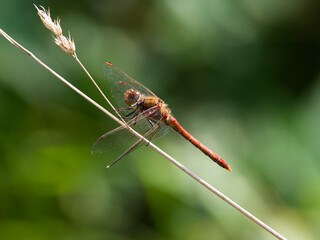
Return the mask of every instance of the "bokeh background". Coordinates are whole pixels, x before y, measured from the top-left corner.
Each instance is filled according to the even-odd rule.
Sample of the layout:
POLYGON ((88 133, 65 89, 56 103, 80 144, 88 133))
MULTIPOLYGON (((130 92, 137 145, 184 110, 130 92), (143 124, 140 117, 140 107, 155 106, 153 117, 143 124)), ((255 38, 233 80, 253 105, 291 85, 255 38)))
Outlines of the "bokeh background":
MULTIPOLYGON (((265 0, 261 1, 247 0, 236 1, 190 0, 124 0, 118 1, 104 0, 54 1, 0 0, 0 27, 68 80, 104 106, 110 109, 72 58, 55 46, 48 30, 44 28, 31 3, 50 6, 53 17, 60 16, 65 35, 69 29, 75 40, 78 56, 110 97, 110 86, 100 72, 100 64, 107 59, 150 88, 170 105, 176 118, 196 137, 224 158, 231 165, 233 172, 229 173, 215 164, 178 134, 172 132, 157 141, 157 145, 246 209, 289 239, 315 240, 320 234, 320 76, 320 2, 316 0, 265 0)), ((122 145, 103 155, 90 155, 91 146, 99 136, 118 125, 50 74, 25 54, 0 36, 0 239, 160 239, 275 239, 271 235, 207 190, 150 148, 142 147, 107 171, 104 167, 121 154, 122 145)))

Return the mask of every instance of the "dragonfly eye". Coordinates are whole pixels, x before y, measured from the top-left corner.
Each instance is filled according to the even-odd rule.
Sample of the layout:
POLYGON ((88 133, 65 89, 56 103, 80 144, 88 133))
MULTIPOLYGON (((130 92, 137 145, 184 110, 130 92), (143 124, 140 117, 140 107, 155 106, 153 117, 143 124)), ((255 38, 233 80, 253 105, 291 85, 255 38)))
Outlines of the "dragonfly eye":
POLYGON ((129 106, 133 106, 137 104, 141 96, 141 93, 138 91, 131 89, 129 90, 127 90, 125 94, 125 103, 129 106))

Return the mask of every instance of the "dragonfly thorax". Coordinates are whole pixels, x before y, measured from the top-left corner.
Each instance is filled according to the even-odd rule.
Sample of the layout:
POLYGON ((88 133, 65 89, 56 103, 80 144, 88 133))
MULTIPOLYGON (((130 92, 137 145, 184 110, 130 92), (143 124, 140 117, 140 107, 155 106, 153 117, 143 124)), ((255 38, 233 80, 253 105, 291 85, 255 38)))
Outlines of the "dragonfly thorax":
POLYGON ((137 105, 141 100, 143 95, 140 93, 142 92, 132 89, 125 91, 125 97, 124 95, 125 102, 127 105, 131 107, 137 105))

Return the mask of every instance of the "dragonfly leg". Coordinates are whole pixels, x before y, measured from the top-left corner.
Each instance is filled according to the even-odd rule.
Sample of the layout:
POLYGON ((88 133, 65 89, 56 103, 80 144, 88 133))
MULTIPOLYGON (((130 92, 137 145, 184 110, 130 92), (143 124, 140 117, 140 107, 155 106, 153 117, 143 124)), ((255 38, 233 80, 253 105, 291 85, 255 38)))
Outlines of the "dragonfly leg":
POLYGON ((133 114, 135 114, 136 116, 137 110, 135 110, 131 112, 124 116, 126 119, 131 118, 133 117, 129 117, 133 114))
MULTIPOLYGON (((156 130, 149 139, 150 143, 152 139, 159 131, 161 126, 161 123, 158 123, 156 124, 157 126, 156 130)), ((149 144, 148 142, 146 146, 150 145, 149 144)))
MULTIPOLYGON (((151 125, 151 129, 148 130, 143 133, 143 134, 147 134, 153 127, 154 129, 154 127, 156 123, 156 122, 152 120, 147 118, 147 120, 150 124, 151 125)), ((150 145, 148 144, 150 143, 146 143, 146 146, 150 145)), ((152 138, 154 136, 150 137, 152 138)), ((150 140, 151 142, 151 138, 150 140)), ((158 133, 158 130, 157 131, 158 133)))
POLYGON ((133 123, 133 125, 137 125, 135 124, 139 121, 138 120, 139 111, 136 111, 132 118, 134 118, 135 119, 133 123))
POLYGON ((129 108, 120 108, 116 110, 121 114, 121 116, 125 119, 130 119, 134 117, 129 117, 133 114, 136 115, 139 109, 136 107, 133 107, 129 108), (133 110, 127 114, 124 113, 124 111, 131 111, 129 110, 133 110))
POLYGON ((160 129, 163 117, 162 116, 160 120, 156 122, 149 119, 148 118, 148 122, 152 125, 152 127, 148 132, 153 128, 155 128, 149 133, 153 132, 153 133, 149 139, 149 142, 145 145, 148 146, 151 141, 156 134, 157 134, 160 129))
MULTIPOLYGON (((141 109, 138 108, 140 107, 138 107, 133 116, 132 119, 135 118, 134 122, 133 123, 134 126, 138 121, 140 116, 141 109)), ((148 117, 152 115, 153 114, 154 114, 155 109, 149 110, 151 109, 144 111, 143 113, 143 117, 148 119, 148 117)))
POLYGON ((132 110, 136 109, 136 107, 129 107, 127 108, 118 108, 117 110, 119 111, 132 110))
POLYGON ((155 122, 150 119, 148 119, 146 120, 150 123, 151 127, 153 127, 155 123, 155 122))

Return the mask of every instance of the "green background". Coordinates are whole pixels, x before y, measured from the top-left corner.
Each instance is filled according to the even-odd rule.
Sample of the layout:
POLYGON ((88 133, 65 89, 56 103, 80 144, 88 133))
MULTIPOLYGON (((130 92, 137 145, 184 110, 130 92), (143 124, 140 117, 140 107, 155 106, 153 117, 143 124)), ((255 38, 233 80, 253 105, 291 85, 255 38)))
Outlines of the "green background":
MULTIPOLYGON (((173 131, 156 142, 158 146, 256 216, 289 239, 316 239, 320 234, 320 56, 320 5, 318 0, 261 0, 222 1, 212 0, 180 0, 146 1, 132 0, 112 1, 94 0, 64 1, 35 1, 35 3, 51 8, 53 17, 60 16, 65 35, 69 31, 75 40, 78 56, 110 98, 110 86, 101 74, 100 64, 109 60, 148 87, 169 104, 179 122, 197 138, 220 155, 231 165, 233 172, 229 173, 215 164, 183 138, 173 131)), ((0 239, 188 239, 274 239, 271 235, 207 190, 150 148, 142 147, 107 171, 104 167, 121 154, 122 145, 103 155, 90 155, 91 146, 99 136, 118 125, 67 87, 25 54, 0 36, 0 239)), ((74 60, 55 46, 49 32, 42 24, 30 0, 0 0, 0 27, 60 74, 104 106, 110 109, 74 60)))

